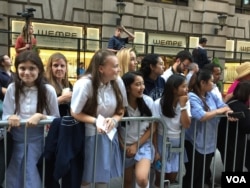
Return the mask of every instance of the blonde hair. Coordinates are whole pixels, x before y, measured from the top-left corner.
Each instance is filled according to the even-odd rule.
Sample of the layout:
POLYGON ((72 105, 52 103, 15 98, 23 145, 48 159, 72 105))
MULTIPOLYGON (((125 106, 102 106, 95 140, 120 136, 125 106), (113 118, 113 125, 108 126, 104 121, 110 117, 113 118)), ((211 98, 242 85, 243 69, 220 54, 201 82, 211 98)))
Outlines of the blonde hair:
POLYGON ((58 52, 53 54, 49 57, 46 67, 46 73, 45 71, 46 77, 47 79, 50 84, 55 88, 57 95, 60 95, 62 91, 63 87, 65 88, 70 86, 68 79, 68 65, 66 57, 62 54, 58 52), (62 81, 62 83, 58 83, 54 75, 53 76, 52 67, 52 63, 60 59, 63 59, 65 61, 66 65, 66 72, 64 77, 62 81))
POLYGON ((120 76, 122 76, 126 73, 129 72, 129 66, 131 57, 130 52, 134 50, 131 48, 125 48, 123 49, 118 51, 116 55, 118 59, 120 67, 120 76))

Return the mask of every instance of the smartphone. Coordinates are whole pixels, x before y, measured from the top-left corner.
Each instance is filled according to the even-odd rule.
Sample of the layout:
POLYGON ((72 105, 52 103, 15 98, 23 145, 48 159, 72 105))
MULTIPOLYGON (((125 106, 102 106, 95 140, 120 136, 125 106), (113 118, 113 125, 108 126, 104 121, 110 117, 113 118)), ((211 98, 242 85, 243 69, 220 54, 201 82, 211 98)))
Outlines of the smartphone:
POLYGON ((234 112, 232 113, 228 113, 228 116, 231 117, 239 119, 244 118, 245 118, 245 116, 244 112, 234 112))

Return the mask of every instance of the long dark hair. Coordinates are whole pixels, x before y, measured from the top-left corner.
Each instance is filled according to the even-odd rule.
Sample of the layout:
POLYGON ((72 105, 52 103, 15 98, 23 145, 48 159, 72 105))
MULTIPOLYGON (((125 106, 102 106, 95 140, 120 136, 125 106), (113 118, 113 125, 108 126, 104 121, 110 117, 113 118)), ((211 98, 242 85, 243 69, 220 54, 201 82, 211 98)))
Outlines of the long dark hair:
MULTIPOLYGON (((128 88, 129 90, 129 88, 134 81, 137 76, 141 76, 143 78, 142 74, 140 72, 136 71, 131 71, 133 72, 128 72, 123 75, 122 78, 123 81, 127 91, 128 88)), ((139 97, 141 98, 137 98, 137 102, 138 108, 141 114, 141 116, 152 116, 152 112, 151 111, 145 102, 143 98, 144 97, 139 97)), ((125 111, 125 116, 129 116, 128 115, 125 111)), ((127 97, 129 95, 128 91, 127 93, 127 97)))
POLYGON ((149 54, 147 55, 143 58, 141 62, 141 66, 140 70, 142 73, 144 78, 150 77, 149 76, 152 70, 151 69, 150 65, 155 66, 156 66, 157 62, 158 64, 158 58, 161 57, 157 54, 149 54))
POLYGON ((28 62, 29 61, 38 67, 39 71, 37 79, 35 81, 35 87, 36 85, 38 91, 37 96, 37 112, 39 113, 43 113, 44 109, 45 109, 48 114, 50 113, 47 100, 47 90, 45 85, 47 82, 45 81, 44 72, 44 67, 42 62, 40 58, 37 53, 30 51, 25 51, 23 52, 22 52, 16 57, 15 62, 15 68, 17 72, 16 76, 14 77, 15 89, 15 102, 16 106, 15 113, 19 113, 20 111, 20 95, 21 93, 25 94, 23 89, 25 85, 19 77, 18 68, 18 66, 22 63, 28 62))
MULTIPOLYGON (((98 103, 97 101, 98 91, 101 82, 100 80, 101 76, 99 70, 99 66, 101 65, 105 65, 107 57, 111 56, 115 56, 115 54, 109 50, 105 50, 101 49, 96 52, 92 58, 88 67, 85 73, 85 75, 90 74, 92 77, 92 84, 93 92, 92 96, 88 99, 83 110, 86 113, 93 116, 96 116, 98 103)), ((117 103, 117 107, 116 108, 115 113, 120 115, 122 114, 123 106, 123 98, 121 92, 117 83, 116 80, 115 80, 110 81, 110 82, 114 90, 116 98, 117 103)))
POLYGON ((168 79, 165 85, 164 90, 162 96, 160 100, 160 104, 163 115, 164 115, 167 117, 172 118, 176 115, 174 110, 173 105, 174 100, 176 97, 174 91, 178 90, 178 87, 185 82, 185 76, 180 74, 172 74, 168 79))
POLYGON ((233 93, 233 95, 232 100, 236 100, 235 99, 240 101, 244 103, 248 102, 249 101, 250 91, 250 81, 242 81, 240 82, 239 82, 233 93))
POLYGON ((198 72, 193 74, 190 80, 188 88, 189 88, 189 92, 192 92, 196 94, 202 101, 204 105, 204 109, 205 111, 209 111, 210 108, 209 107, 206 102, 204 98, 201 94, 201 81, 204 81, 206 84, 211 79, 212 75, 211 71, 207 70, 208 69, 204 69, 199 71, 198 72))

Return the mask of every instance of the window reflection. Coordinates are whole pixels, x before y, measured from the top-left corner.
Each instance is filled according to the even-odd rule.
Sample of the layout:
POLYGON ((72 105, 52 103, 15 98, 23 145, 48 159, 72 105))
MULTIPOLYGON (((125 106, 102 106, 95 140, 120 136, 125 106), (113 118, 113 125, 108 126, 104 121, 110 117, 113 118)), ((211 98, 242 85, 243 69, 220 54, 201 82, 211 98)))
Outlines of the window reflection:
POLYGON ((237 13, 246 14, 250 14, 250 0, 236 0, 235 11, 237 13))
POLYGON ((154 2, 165 3, 169 4, 173 4, 187 6, 188 4, 188 0, 148 0, 146 1, 154 2))

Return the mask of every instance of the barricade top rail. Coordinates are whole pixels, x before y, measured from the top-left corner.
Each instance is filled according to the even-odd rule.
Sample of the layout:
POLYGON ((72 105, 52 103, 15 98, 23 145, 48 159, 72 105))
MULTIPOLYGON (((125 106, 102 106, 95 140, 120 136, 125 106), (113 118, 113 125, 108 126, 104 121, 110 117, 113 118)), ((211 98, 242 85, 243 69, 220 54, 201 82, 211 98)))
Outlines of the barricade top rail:
MULTIPOLYGON (((165 123, 160 117, 154 116, 150 116, 152 117, 124 117, 120 120, 123 121, 157 121, 164 125, 165 125, 165 123)), ((48 119, 46 120, 42 120, 37 124, 40 126, 46 125, 47 124, 51 124, 53 120, 54 119, 48 119)), ((0 122, 0 126, 8 126, 8 121, 6 120, 1 120, 0 122)), ((21 120, 20 123, 21 126, 25 125, 27 120, 21 120)), ((226 117, 226 115, 217 115, 216 117, 220 118, 221 117, 226 117)))
MULTIPOLYGON (((42 120, 37 124, 40 126, 48 124, 51 124, 53 120, 54 119, 50 119, 46 120, 42 120)), ((6 120, 1 120, 0 122, 0 126, 8 126, 8 121, 6 120)), ((25 125, 27 121, 28 120, 21 120, 20 123, 20 125, 25 125)))
MULTIPOLYGON (((151 116, 153 117, 126 117, 122 118, 121 122, 122 121, 160 121, 161 123, 161 119, 159 117, 155 117, 151 116)), ((53 120, 54 119, 45 119, 47 120, 42 120, 37 124, 40 126, 48 124, 51 124, 53 120)), ((0 126, 6 126, 8 125, 8 121, 6 120, 1 120, 0 122, 0 126)), ((28 120, 21 120, 20 123, 20 125, 25 125, 27 121, 28 120)), ((164 123, 163 121, 162 123, 164 123)))

